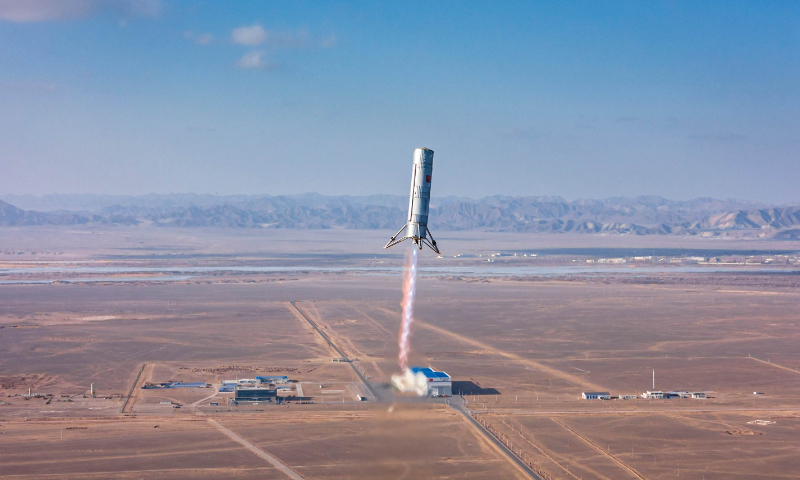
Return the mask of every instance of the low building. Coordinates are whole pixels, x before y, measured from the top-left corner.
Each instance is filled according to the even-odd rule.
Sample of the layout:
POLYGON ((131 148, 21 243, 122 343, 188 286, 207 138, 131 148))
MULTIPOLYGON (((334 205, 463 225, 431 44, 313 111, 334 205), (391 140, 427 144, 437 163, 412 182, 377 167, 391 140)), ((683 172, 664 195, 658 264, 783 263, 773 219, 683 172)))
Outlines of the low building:
POLYGON ((610 400, 610 393, 606 392, 582 392, 581 396, 583 399, 592 400, 610 400))
POLYGON ((428 396, 452 396, 452 381, 450 376, 446 372, 436 371, 429 367, 411 367, 410 370, 415 374, 420 373, 426 376, 428 384, 428 396))
POLYGON ((706 393, 704 392, 695 392, 691 393, 691 398, 696 399, 706 399, 707 397, 706 393))
POLYGON ((263 384, 279 384, 288 383, 289 380, 287 376, 257 376, 255 379, 258 383, 263 384))
POLYGON ((642 397, 648 399, 660 399, 664 398, 664 393, 661 391, 647 391, 641 394, 642 397))
POLYGON ((277 393, 275 389, 263 387, 237 386, 234 390, 234 399, 237 403, 244 402, 258 402, 271 401, 277 397, 277 393))
POLYGON ((622 400, 626 400, 637 399, 638 397, 638 395, 634 394, 621 394, 617 397, 622 400))
POLYGON ((625 258, 599 258, 601 259, 597 259, 597 263, 602 264, 624 264, 628 262, 625 258))
POLYGON ((258 383, 256 379, 238 379, 236 380, 223 380, 221 383, 224 385, 233 385, 250 386, 255 385, 258 383))

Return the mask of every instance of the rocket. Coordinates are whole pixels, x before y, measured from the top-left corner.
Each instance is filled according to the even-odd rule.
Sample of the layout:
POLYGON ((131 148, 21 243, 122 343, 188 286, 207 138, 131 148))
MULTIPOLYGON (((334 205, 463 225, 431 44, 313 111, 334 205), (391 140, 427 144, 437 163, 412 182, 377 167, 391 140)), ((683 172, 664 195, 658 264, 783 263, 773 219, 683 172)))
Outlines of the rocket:
POLYGON ((434 151, 427 148, 418 148, 414 150, 408 216, 407 222, 389 241, 384 248, 388 248, 410 238, 421 251, 423 243, 439 255, 440 251, 427 226, 430 202, 431 181, 434 151), (398 238, 405 229, 405 236, 398 238))

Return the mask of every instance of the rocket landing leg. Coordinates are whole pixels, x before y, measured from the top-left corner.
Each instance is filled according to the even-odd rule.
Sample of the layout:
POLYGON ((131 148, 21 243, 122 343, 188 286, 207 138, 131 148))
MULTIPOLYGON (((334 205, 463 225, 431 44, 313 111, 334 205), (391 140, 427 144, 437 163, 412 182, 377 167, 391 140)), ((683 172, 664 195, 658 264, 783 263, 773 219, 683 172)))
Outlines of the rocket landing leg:
POLYGON ((407 239, 411 239, 417 247, 421 250, 424 243, 436 253, 441 254, 433 237, 428 229, 426 229, 427 233, 425 237, 420 238, 416 237, 403 236, 402 238, 397 238, 407 227, 407 223, 394 235, 390 239, 388 243, 383 247, 387 249, 402 242, 407 239), (429 236, 430 240, 426 237, 429 236))
MULTIPOLYGON (((430 238, 430 242, 428 242, 426 238, 420 239, 430 247, 435 253, 440 254, 440 252, 437 246, 437 244, 431 233, 429 228, 426 229, 427 233, 427 236, 431 237, 430 238)), ((420 248, 421 250, 421 245, 420 248)))
POLYGON ((389 242, 384 246, 384 249, 388 249, 388 248, 397 244, 403 241, 408 237, 405 236, 396 241, 396 239, 405 228, 406 230, 407 224, 404 224, 404 225, 396 234, 391 237, 389 242))

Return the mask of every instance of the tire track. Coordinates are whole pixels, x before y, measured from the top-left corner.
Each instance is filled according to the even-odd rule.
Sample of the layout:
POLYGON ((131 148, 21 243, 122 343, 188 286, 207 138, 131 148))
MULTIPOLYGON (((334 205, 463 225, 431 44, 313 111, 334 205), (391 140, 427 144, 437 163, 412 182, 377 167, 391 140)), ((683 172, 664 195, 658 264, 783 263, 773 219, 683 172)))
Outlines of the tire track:
MULTIPOLYGON (((527 359, 515 354, 497 349, 484 343, 417 319, 415 319, 414 324, 421 327, 449 337, 464 343, 468 344, 492 354, 498 355, 514 362, 533 367, 585 390, 604 391, 608 390, 601 386, 587 381, 579 377, 543 364, 533 360, 527 359)), ((397 313, 385 308, 381 309, 385 311, 397 315, 397 313)))
POLYGON ((561 426, 574 435, 579 438, 588 445, 606 457, 610 459, 625 470, 635 478, 642 480, 646 479, 632 468, 609 453, 605 451, 599 446, 592 442, 592 441, 581 435, 554 417, 550 417, 550 420, 561 426))

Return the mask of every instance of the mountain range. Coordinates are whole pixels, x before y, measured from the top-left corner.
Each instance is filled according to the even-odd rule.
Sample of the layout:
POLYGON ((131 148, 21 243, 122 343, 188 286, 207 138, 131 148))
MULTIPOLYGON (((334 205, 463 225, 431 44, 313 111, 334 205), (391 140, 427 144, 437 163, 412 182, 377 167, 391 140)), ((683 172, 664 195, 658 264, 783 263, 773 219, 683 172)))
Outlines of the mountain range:
MULTIPOLYGON (((475 230, 504 232, 601 233, 645 235, 677 235, 708 236, 733 235, 749 237, 792 239, 800 239, 800 205, 777 206, 748 201, 701 198, 685 201, 674 201, 654 196, 567 200, 560 197, 527 197, 491 196, 478 199, 459 197, 442 197, 432 201, 430 223, 434 231, 475 230)), ((130 196, 96 195, 48 195, 40 197, 25 195, 4 195, 0 201, 0 226, 71 225, 87 224, 129 226, 148 224, 175 227, 266 228, 328 229, 333 228, 360 229, 397 229, 405 222, 408 197, 384 195, 362 196, 327 196, 311 193, 285 196, 243 195, 226 196, 185 194, 130 196)))

